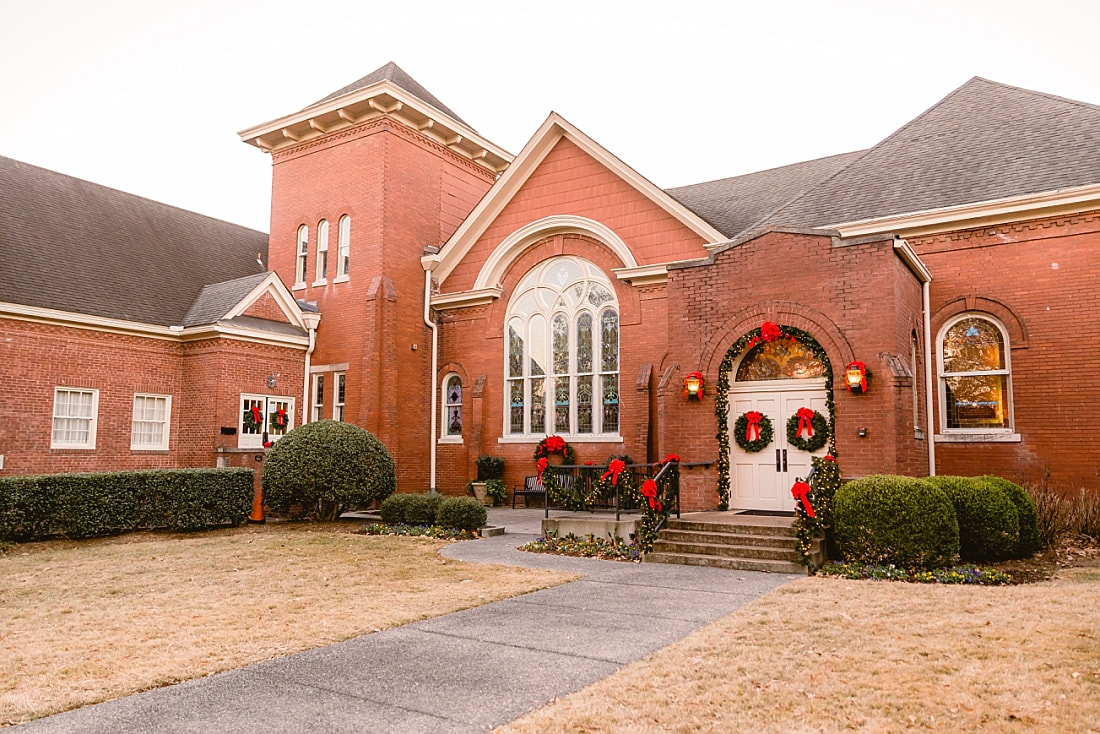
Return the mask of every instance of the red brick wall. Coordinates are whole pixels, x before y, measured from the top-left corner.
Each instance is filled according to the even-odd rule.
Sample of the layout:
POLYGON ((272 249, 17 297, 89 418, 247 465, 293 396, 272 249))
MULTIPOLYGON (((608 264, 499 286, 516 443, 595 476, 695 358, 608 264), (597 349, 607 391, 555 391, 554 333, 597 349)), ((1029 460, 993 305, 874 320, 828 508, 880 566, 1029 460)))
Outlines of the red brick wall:
MULTIPOLYGON (((322 315, 312 362, 319 365, 346 364, 345 418, 374 432, 395 456, 399 490, 427 491, 429 475, 431 335, 423 320, 424 271, 419 261, 425 245, 442 245, 493 182, 493 175, 393 120, 382 118, 274 154, 270 255, 271 266, 289 286, 294 282, 297 229, 305 223, 310 229, 307 287, 293 292, 296 297, 316 302, 322 315), (333 282, 337 264, 338 221, 344 213, 351 216, 350 269, 348 282, 333 282), (326 285, 312 286, 315 275, 317 224, 323 218, 329 222, 329 277, 326 285)), ((334 385, 332 374, 326 374, 324 415, 331 416, 334 385)))
MULTIPOLYGON (((1100 403, 1100 383, 1093 378, 1097 363, 1095 344, 1100 343, 1100 295, 1095 282, 1100 269, 1100 213, 1045 218, 908 239, 932 272, 933 340, 947 319, 965 311, 987 312, 1000 320, 1010 332, 1014 429, 1022 439, 1016 443, 936 443, 937 471, 944 474, 996 474, 1021 479, 1034 479, 1048 474, 1053 484, 1069 487, 1100 487, 1100 446, 1089 407, 1100 403)), ((938 382, 935 425, 939 426, 938 382)))
POLYGON ((286 315, 273 296, 269 293, 265 293, 254 303, 245 310, 243 315, 257 318, 286 323, 288 319, 286 315))

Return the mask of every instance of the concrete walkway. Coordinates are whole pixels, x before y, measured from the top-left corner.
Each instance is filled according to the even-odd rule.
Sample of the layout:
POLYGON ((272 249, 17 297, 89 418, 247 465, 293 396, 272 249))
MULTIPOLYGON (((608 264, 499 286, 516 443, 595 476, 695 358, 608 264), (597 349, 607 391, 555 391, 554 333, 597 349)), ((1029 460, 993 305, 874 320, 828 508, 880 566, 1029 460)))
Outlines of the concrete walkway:
POLYGON ((442 554, 457 560, 527 566, 585 574, 579 581, 204 678, 49 717, 14 728, 21 732, 327 732, 476 732, 489 730, 602 678, 797 577, 657 564, 637 564, 522 553, 515 547, 535 537, 542 510, 516 511, 504 516, 495 511, 491 522, 505 526, 508 534, 446 546, 442 554))

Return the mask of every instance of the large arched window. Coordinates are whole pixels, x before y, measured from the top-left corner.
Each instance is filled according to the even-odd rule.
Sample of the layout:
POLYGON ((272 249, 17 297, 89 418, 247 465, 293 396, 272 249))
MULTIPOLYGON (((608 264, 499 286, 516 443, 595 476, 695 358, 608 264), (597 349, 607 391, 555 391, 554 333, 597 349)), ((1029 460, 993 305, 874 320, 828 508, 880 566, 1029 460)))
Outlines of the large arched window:
POLYGON ((543 262, 526 274, 513 292, 506 320, 506 344, 505 377, 508 405, 505 416, 505 435, 539 437, 549 434, 576 436, 619 436, 619 311, 611 281, 592 263, 577 257, 559 257, 543 262))
POLYGON ((987 315, 969 313, 960 315, 947 322, 941 331, 939 339, 939 367, 941 426, 944 431, 969 431, 983 432, 1011 430, 1011 388, 1008 334, 1002 325, 987 315))

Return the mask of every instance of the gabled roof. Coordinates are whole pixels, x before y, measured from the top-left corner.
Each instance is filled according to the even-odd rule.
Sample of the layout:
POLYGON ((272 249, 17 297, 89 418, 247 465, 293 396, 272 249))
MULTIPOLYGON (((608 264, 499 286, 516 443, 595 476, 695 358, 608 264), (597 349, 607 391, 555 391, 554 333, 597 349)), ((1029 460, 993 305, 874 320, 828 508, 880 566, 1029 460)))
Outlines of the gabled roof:
POLYGON ((258 257, 266 262, 268 242, 266 234, 0 156, 0 302, 162 326, 180 325, 205 285, 262 272, 258 257))
POLYGON ((314 103, 315 105, 337 98, 354 91, 365 88, 380 81, 386 80, 405 90, 422 101, 445 113, 459 122, 467 123, 442 102, 392 61, 367 75, 348 85, 339 89, 314 103))
POLYGON ((667 189, 667 193, 704 219, 727 236, 732 238, 794 198, 820 183, 863 155, 867 151, 856 151, 798 163, 719 180, 667 189))
POLYGON ((180 324, 186 327, 191 326, 214 323, 221 319, 245 298, 268 277, 269 272, 262 272, 231 280, 204 286, 180 324))
POLYGON ((997 200, 1100 183, 1100 107, 1047 94, 1013 87, 975 77, 818 186, 812 188, 768 217, 761 224, 823 227, 875 218, 997 200))

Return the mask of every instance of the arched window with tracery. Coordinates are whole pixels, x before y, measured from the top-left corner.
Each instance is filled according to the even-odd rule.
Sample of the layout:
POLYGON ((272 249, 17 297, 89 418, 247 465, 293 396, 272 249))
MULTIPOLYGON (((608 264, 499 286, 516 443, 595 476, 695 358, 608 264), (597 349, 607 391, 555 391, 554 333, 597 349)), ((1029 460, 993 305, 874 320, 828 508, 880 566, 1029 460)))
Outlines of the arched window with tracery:
POLYGON ((596 265, 579 257, 564 256, 545 261, 528 272, 513 291, 506 319, 506 342, 505 379, 508 403, 505 418, 505 435, 539 437, 549 434, 618 437, 620 404, 619 381, 619 309, 611 281, 596 265))
POLYGON ((1008 335, 1003 326, 992 318, 983 314, 968 313, 957 316, 946 323, 941 331, 939 341, 939 366, 941 425, 944 431, 994 431, 1011 429, 1011 376, 1008 335))

